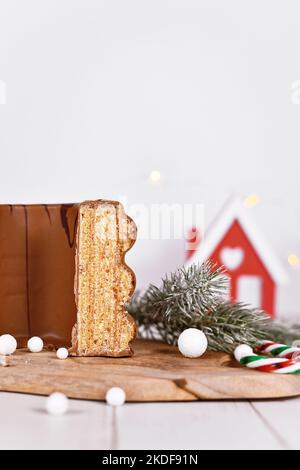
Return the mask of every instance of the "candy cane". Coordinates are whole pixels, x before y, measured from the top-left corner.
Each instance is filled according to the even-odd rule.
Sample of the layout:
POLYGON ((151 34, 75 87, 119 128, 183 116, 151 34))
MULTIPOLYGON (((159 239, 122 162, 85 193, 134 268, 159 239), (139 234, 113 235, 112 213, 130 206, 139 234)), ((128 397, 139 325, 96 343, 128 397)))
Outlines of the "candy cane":
POLYGON ((245 365, 249 368, 257 370, 263 372, 270 372, 278 374, 300 374, 300 363, 289 359, 281 358, 271 358, 254 354, 253 355, 244 357, 240 361, 241 365, 245 365))
POLYGON ((258 354, 262 353, 263 354, 269 354, 273 356, 277 356, 281 358, 291 359, 295 359, 298 356, 300 356, 300 348, 288 346, 284 344, 274 342, 270 341, 262 341, 255 349, 255 350, 258 354))
POLYGON ((249 368, 257 370, 263 372, 275 373, 280 374, 300 374, 300 362, 285 358, 275 357, 271 358, 253 353, 252 349, 246 345, 239 345, 235 350, 234 355, 236 359, 240 364, 245 365, 249 368))

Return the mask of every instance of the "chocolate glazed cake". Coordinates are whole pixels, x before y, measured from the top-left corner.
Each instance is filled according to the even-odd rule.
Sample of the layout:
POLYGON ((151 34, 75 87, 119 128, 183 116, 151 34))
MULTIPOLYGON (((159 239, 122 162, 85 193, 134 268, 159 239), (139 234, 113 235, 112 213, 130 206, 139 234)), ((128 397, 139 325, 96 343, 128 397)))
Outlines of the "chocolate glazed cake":
POLYGON ((75 266, 75 238, 78 213, 78 204, 49 204, 47 205, 0 205, 0 334, 9 333, 15 336, 18 342, 18 347, 25 347, 29 337, 36 335, 42 337, 46 345, 53 345, 57 347, 70 345, 72 327, 76 320, 76 308, 73 289, 75 266))
POLYGON ((77 323, 73 331, 72 347, 71 354, 82 356, 103 356, 118 357, 131 355, 130 341, 134 338, 136 330, 134 320, 124 309, 124 305, 130 298, 135 288, 135 276, 131 269, 126 265, 124 260, 125 254, 132 246, 136 238, 136 227, 134 223, 124 212, 122 205, 117 202, 100 200, 98 201, 88 201, 80 204, 76 242, 76 258, 75 295, 77 307, 77 323))
POLYGON ((26 347, 28 338, 32 336, 41 336, 46 346, 69 347, 73 338, 71 354, 83 356, 129 356, 132 352, 129 344, 135 335, 135 322, 124 310, 124 303, 130 299, 135 287, 135 276, 124 260, 125 254, 132 246, 136 237, 136 225, 124 212, 122 205, 116 202, 99 200, 85 202, 80 204, 16 205, 0 205, 0 335, 8 333, 16 337, 19 347, 26 347))

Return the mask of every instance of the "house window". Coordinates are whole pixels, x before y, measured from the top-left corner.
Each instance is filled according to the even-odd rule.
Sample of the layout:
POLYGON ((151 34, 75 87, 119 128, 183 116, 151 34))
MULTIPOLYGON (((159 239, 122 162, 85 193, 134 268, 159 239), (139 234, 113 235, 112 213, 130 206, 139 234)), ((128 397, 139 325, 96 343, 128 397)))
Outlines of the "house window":
POLYGON ((237 299, 239 302, 243 302, 257 308, 261 308, 262 296, 262 280, 259 276, 249 275, 243 275, 238 278, 237 289, 237 299))

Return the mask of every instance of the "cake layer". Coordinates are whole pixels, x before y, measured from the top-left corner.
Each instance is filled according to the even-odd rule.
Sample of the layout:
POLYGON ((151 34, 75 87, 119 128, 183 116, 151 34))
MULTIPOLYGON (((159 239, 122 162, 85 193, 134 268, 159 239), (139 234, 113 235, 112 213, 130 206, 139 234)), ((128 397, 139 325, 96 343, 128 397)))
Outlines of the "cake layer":
POLYGON ((125 263, 124 258, 125 254, 134 243, 136 236, 136 227, 132 220, 125 215, 122 205, 116 202, 99 200, 101 201, 90 201, 80 204, 77 234, 75 290, 77 309, 77 324, 74 330, 72 353, 81 356, 129 356, 132 352, 129 344, 135 335, 135 322, 124 310, 124 303, 130 299, 135 287, 135 275, 125 263))
POLYGON ((75 266, 75 239, 78 210, 78 205, 70 204, 50 204, 46 205, 0 205, 0 334, 9 333, 15 336, 18 342, 18 347, 25 346, 29 337, 36 335, 42 337, 46 345, 63 346, 69 346, 71 341, 71 331, 76 319, 76 308, 73 289, 75 266))

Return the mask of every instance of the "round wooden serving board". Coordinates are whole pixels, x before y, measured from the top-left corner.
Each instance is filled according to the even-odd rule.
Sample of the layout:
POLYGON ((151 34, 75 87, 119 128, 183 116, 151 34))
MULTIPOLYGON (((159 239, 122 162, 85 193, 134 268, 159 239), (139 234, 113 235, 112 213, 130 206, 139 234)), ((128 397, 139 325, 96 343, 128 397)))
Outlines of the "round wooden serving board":
POLYGON ((254 371, 241 367, 226 354, 209 352, 199 359, 184 358, 175 347, 153 341, 137 340, 133 346, 135 353, 132 358, 69 358, 65 360, 58 360, 54 352, 30 353, 24 350, 20 350, 10 357, 10 367, 0 367, 0 390, 45 395, 55 391, 60 391, 72 398, 103 400, 108 389, 113 386, 120 386, 126 391, 127 401, 181 401, 237 399, 258 399, 292 397, 300 395, 300 376, 268 374, 254 371))

